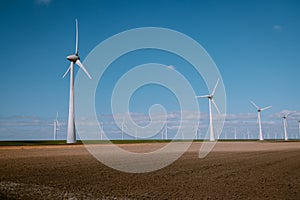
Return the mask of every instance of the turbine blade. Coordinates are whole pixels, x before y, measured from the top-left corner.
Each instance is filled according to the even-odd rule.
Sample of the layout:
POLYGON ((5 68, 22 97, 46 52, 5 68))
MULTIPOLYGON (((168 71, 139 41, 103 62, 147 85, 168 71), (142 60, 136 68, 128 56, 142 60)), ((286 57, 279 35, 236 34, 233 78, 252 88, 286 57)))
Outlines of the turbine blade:
POLYGON ((212 102, 216 109, 219 114, 220 114, 220 112, 217 105, 213 99, 211 99, 212 102))
POLYGON ((214 95, 219 82, 219 77, 218 79, 211 94, 213 96, 214 95))
POLYGON ((76 25, 76 43, 75 50, 75 54, 78 55, 78 23, 77 18, 75 19, 76 25))
POLYGON ((252 105, 258 109, 260 109, 253 101, 249 100, 252 105))
POLYGON ((92 79, 90 75, 86 69, 80 61, 79 58, 76 62, 76 63, 85 73, 90 79, 92 79))
POLYGON ((272 107, 273 106, 267 106, 269 107, 262 108, 261 111, 266 110, 272 107))
POLYGON ((71 62, 69 67, 63 76, 63 78, 67 75, 71 68, 73 64, 73 62, 71 62))
POLYGON ((56 123, 59 128, 60 126, 60 122, 59 124, 58 120, 56 120, 56 123))
POLYGON ((203 95, 201 96, 196 96, 196 98, 207 98, 211 95, 203 95))
POLYGON ((295 111, 293 111, 288 113, 287 112, 286 117, 291 114, 295 113, 295 111))

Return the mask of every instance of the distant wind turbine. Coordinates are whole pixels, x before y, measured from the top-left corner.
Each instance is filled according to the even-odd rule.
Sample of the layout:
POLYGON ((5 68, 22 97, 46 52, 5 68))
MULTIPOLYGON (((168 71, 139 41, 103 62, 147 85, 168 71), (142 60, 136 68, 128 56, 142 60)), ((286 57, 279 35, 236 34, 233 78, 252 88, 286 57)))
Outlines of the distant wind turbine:
POLYGON ((249 130, 248 128, 247 130, 247 139, 249 140, 250 139, 249 130))
POLYGON ((103 131, 104 133, 103 127, 103 123, 99 122, 100 126, 100 139, 102 142, 103 138, 103 131))
POLYGON ((257 108, 258 115, 257 120, 257 121, 259 125, 259 140, 264 140, 263 137, 262 131, 261 120, 261 111, 271 108, 273 106, 269 106, 262 108, 261 108, 254 103, 254 102, 250 100, 250 101, 253 105, 253 106, 257 108))
POLYGON ((135 128, 135 140, 139 139, 138 138, 137 128, 135 128))
POLYGON ((237 140, 237 131, 235 126, 234 133, 234 139, 237 140))
POLYGON ((163 128, 162 130, 161 128, 161 140, 165 140, 164 139, 166 140, 168 137, 168 128, 169 128, 167 124, 167 122, 166 122, 163 128))
POLYGON ((287 113, 283 115, 282 119, 283 119, 284 133, 284 140, 288 141, 286 140, 288 140, 287 129, 287 116, 292 113, 287 113))
POLYGON ((164 131, 165 130, 164 136, 165 134, 165 140, 167 140, 168 136, 168 128, 169 128, 167 124, 167 123, 166 121, 165 127, 164 131))
POLYGON ((209 106, 210 122, 210 139, 208 140, 213 141, 215 141, 213 126, 213 122, 212 109, 212 103, 218 112, 219 114, 220 112, 217 105, 216 104, 213 98, 217 87, 219 82, 219 79, 218 79, 214 87, 213 91, 209 95, 197 96, 195 97, 198 98, 208 98, 209 100, 209 106))
POLYGON ((64 78, 70 71, 70 86, 69 101, 69 105, 68 124, 67 139, 67 143, 76 143, 76 133, 75 126, 74 107, 74 64, 78 65, 85 73, 91 80, 91 76, 81 62, 78 53, 78 23, 76 18, 76 37, 75 54, 74 54, 67 56, 67 60, 71 61, 70 62, 70 66, 69 67, 63 76, 64 78))
POLYGON ((124 130, 125 126, 124 117, 121 125, 121 128, 122 140, 124 140, 124 130))
POLYGON ((53 129, 54 133, 53 131, 53 136, 54 142, 56 140, 57 136, 57 131, 60 130, 60 125, 58 121, 58 111, 56 114, 56 117, 53 123, 53 127, 54 131, 53 129))

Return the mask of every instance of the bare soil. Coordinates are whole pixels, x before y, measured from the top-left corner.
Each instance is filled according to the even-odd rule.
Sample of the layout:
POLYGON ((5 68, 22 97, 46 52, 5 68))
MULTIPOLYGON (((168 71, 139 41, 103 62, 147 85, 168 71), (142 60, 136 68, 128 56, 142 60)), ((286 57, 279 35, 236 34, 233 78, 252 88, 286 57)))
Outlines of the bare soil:
MULTIPOLYGON (((141 174, 133 174, 117 171, 106 166, 98 161, 81 145, 37 146, 15 147, 0 147, 0 199, 295 199, 300 200, 300 142, 218 142, 212 152, 206 158, 198 159, 198 153, 201 143, 194 143, 189 150, 178 160, 166 168, 153 172, 141 174)), ((122 148, 134 151, 141 149, 146 152, 162 147, 162 143, 152 144, 121 144, 122 148)))

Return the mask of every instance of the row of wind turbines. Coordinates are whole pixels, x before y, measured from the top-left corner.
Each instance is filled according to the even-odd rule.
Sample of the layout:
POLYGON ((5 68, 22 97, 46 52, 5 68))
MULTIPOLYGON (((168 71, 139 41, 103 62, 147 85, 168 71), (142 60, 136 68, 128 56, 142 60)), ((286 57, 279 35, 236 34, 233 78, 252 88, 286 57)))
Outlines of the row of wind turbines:
MULTIPOLYGON (((211 141, 215 141, 214 129, 213 124, 212 106, 213 104, 218 113, 220 113, 218 107, 213 98, 217 88, 219 81, 219 79, 218 79, 211 93, 207 95, 200 96, 196 96, 196 98, 208 98, 209 100, 209 115, 210 119, 209 120, 210 136, 209 140, 211 141)), ((262 131, 261 112, 265 110, 269 109, 273 106, 269 106, 262 108, 258 106, 254 102, 250 100, 250 102, 257 110, 257 121, 259 128, 259 140, 262 141, 264 140, 262 131)), ((284 133, 284 140, 288 141, 287 126, 287 118, 289 114, 291 114, 291 112, 283 115, 282 117, 283 121, 284 133)), ((300 120, 298 121, 299 125, 299 134, 300 132, 300 120)))
MULTIPOLYGON (((74 116, 74 65, 77 64, 91 80, 92 78, 86 69, 81 62, 78 52, 78 22, 75 18, 76 29, 75 50, 75 54, 72 54, 66 57, 69 62, 70 60, 70 65, 67 70, 63 76, 64 78, 69 72, 70 76, 70 80, 69 103, 68 122, 67 131, 67 143, 76 143, 75 117, 74 116)), ((219 109, 213 98, 217 88, 220 79, 218 79, 211 93, 207 95, 197 96, 195 98, 209 98, 209 126, 210 134, 209 141, 215 141, 215 137, 213 123, 212 105, 214 106, 218 113, 220 113, 219 109)), ((264 140, 262 131, 261 118, 261 111, 267 110, 272 106, 261 108, 252 101, 250 101, 257 110, 258 114, 257 118, 259 127, 259 140, 264 140)), ((287 130, 287 121, 286 123, 287 116, 291 113, 286 113, 283 117, 284 132, 285 140, 288 140, 287 130)), ((53 124, 54 128, 54 140, 56 140, 56 136, 60 126, 56 117, 53 124)), ((168 132, 167 130, 168 128, 166 124, 162 135, 162 139, 167 137, 168 132)), ((124 139, 124 126, 122 123, 122 139, 124 139)), ((137 132, 135 129, 135 136, 137 139, 137 132)), ((300 119, 299 122, 299 131, 300 129, 300 119)), ((102 138, 102 132, 101 134, 101 140, 102 138)))

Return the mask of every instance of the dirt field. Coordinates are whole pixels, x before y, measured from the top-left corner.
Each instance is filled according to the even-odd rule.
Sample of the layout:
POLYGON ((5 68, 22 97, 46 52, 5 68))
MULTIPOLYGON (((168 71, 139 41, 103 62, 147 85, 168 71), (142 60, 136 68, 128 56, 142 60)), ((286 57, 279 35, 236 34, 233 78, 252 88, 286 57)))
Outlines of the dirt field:
MULTIPOLYGON (((44 146, 32 147, 0 147, 0 199, 296 199, 300 200, 300 142, 219 142, 211 153, 203 159, 198 159, 198 153, 201 143, 194 143, 189 150, 181 158, 171 165, 163 169, 154 172, 142 174, 132 174, 120 172, 109 168, 99 162, 81 145, 44 146)), ((134 151, 141 149, 148 151, 157 148, 164 144, 129 144, 121 147, 134 151)))

